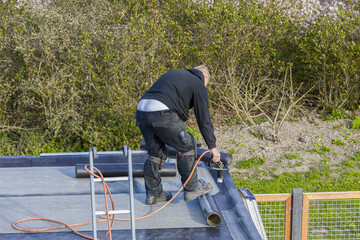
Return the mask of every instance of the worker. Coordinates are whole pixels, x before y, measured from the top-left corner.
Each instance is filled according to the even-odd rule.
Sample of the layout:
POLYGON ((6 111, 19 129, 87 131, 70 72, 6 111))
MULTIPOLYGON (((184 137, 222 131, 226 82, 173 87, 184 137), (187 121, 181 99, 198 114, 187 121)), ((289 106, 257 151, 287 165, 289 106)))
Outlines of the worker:
MULTIPOLYGON (((206 86, 211 78, 207 67, 202 65, 197 67, 189 69, 177 69, 169 71, 162 75, 142 97, 138 103, 136 117, 136 124, 139 128, 145 141, 145 146, 148 152, 148 156, 144 166, 144 175, 146 194, 145 204, 151 205, 172 199, 172 193, 163 191, 159 171, 167 158, 165 143, 178 151, 177 162, 178 171, 181 177, 182 185, 186 182, 195 164, 196 147, 196 143, 193 136, 188 132, 185 123, 189 118, 189 110, 193 108, 200 131, 213 157, 213 162, 220 162, 220 153, 216 145, 216 141, 208 107, 208 95, 206 86)), ((189 201, 194 199, 211 191, 213 188, 210 183, 199 183, 196 169, 184 189, 184 200, 189 201)))

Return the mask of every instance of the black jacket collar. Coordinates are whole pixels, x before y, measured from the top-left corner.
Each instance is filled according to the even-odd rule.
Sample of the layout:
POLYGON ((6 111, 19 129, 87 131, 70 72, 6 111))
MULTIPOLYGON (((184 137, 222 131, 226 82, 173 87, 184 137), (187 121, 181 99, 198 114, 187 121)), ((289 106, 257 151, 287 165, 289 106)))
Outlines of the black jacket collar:
POLYGON ((192 68, 191 69, 187 69, 188 71, 200 78, 203 83, 204 83, 204 76, 203 74, 200 70, 192 68))

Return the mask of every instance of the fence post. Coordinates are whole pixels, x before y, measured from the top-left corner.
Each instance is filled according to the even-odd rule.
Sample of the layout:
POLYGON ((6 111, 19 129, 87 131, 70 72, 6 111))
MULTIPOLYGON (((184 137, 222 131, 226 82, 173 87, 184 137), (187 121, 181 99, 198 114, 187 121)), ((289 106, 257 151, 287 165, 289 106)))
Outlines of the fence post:
POLYGON ((302 188, 297 188, 299 189, 293 189, 292 192, 292 214, 291 221, 292 219, 291 230, 291 240, 301 240, 302 226, 302 221, 303 201, 303 195, 302 188))

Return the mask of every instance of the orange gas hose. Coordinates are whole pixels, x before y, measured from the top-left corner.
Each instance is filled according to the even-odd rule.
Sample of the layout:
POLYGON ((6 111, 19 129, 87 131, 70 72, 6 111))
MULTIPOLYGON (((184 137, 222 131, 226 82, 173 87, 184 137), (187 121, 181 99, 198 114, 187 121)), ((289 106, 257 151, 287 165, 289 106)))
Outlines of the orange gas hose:
MULTIPOLYGON (((18 231, 29 232, 39 232, 59 229, 68 228, 76 234, 87 239, 93 240, 93 238, 89 236, 82 234, 74 229, 72 227, 87 225, 92 223, 91 221, 82 223, 72 224, 67 224, 63 222, 55 220, 43 218, 29 218, 25 219, 19 220, 13 223, 12 227, 18 231), (56 223, 62 226, 39 229, 23 229, 16 226, 18 224, 22 222, 26 222, 27 221, 44 221, 56 223)), ((104 190, 105 202, 105 206, 107 215, 104 219, 96 221, 97 223, 107 221, 108 225, 108 230, 105 234, 100 240, 103 240, 108 234, 110 239, 112 239, 111 232, 113 225, 115 220, 122 221, 130 221, 130 218, 115 218, 115 215, 112 215, 110 220, 108 207, 107 194, 108 192, 111 202, 112 208, 114 211, 114 203, 112 195, 110 190, 108 186, 104 180, 102 173, 96 167, 92 167, 98 172, 99 175, 93 173, 88 169, 89 165, 85 165, 85 169, 96 178, 101 178, 102 180, 104 190)), ((134 220, 141 220, 149 217, 155 214, 160 211, 173 201, 184 188, 192 176, 199 162, 206 153, 212 153, 208 150, 203 152, 196 162, 188 178, 183 185, 172 198, 163 205, 163 206, 151 213, 142 217, 136 218, 134 220)))

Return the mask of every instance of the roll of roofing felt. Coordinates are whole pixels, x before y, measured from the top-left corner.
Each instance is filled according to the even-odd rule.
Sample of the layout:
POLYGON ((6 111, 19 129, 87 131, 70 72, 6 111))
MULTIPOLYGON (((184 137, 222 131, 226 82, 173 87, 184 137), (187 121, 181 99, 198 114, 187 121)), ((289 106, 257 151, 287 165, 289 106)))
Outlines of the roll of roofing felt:
MULTIPOLYGON (((95 167, 100 170, 104 177, 113 177, 128 176, 128 164, 126 163, 122 163, 116 164, 113 163, 109 164, 94 164, 94 168, 95 167)), ((176 176, 176 164, 174 163, 165 163, 162 167, 160 171, 160 176, 163 177, 172 177, 176 176)), ((76 178, 89 178, 89 173, 85 170, 84 166, 89 164, 76 164, 75 167, 75 172, 76 178)), ((142 163, 133 163, 133 177, 142 177, 144 176, 143 172, 144 164, 142 163)))
POLYGON ((199 196, 198 199, 200 205, 203 212, 205 218, 207 222, 210 227, 216 227, 220 225, 221 221, 221 216, 217 210, 216 212, 216 205, 213 198, 210 194, 204 194, 206 195, 199 196))

